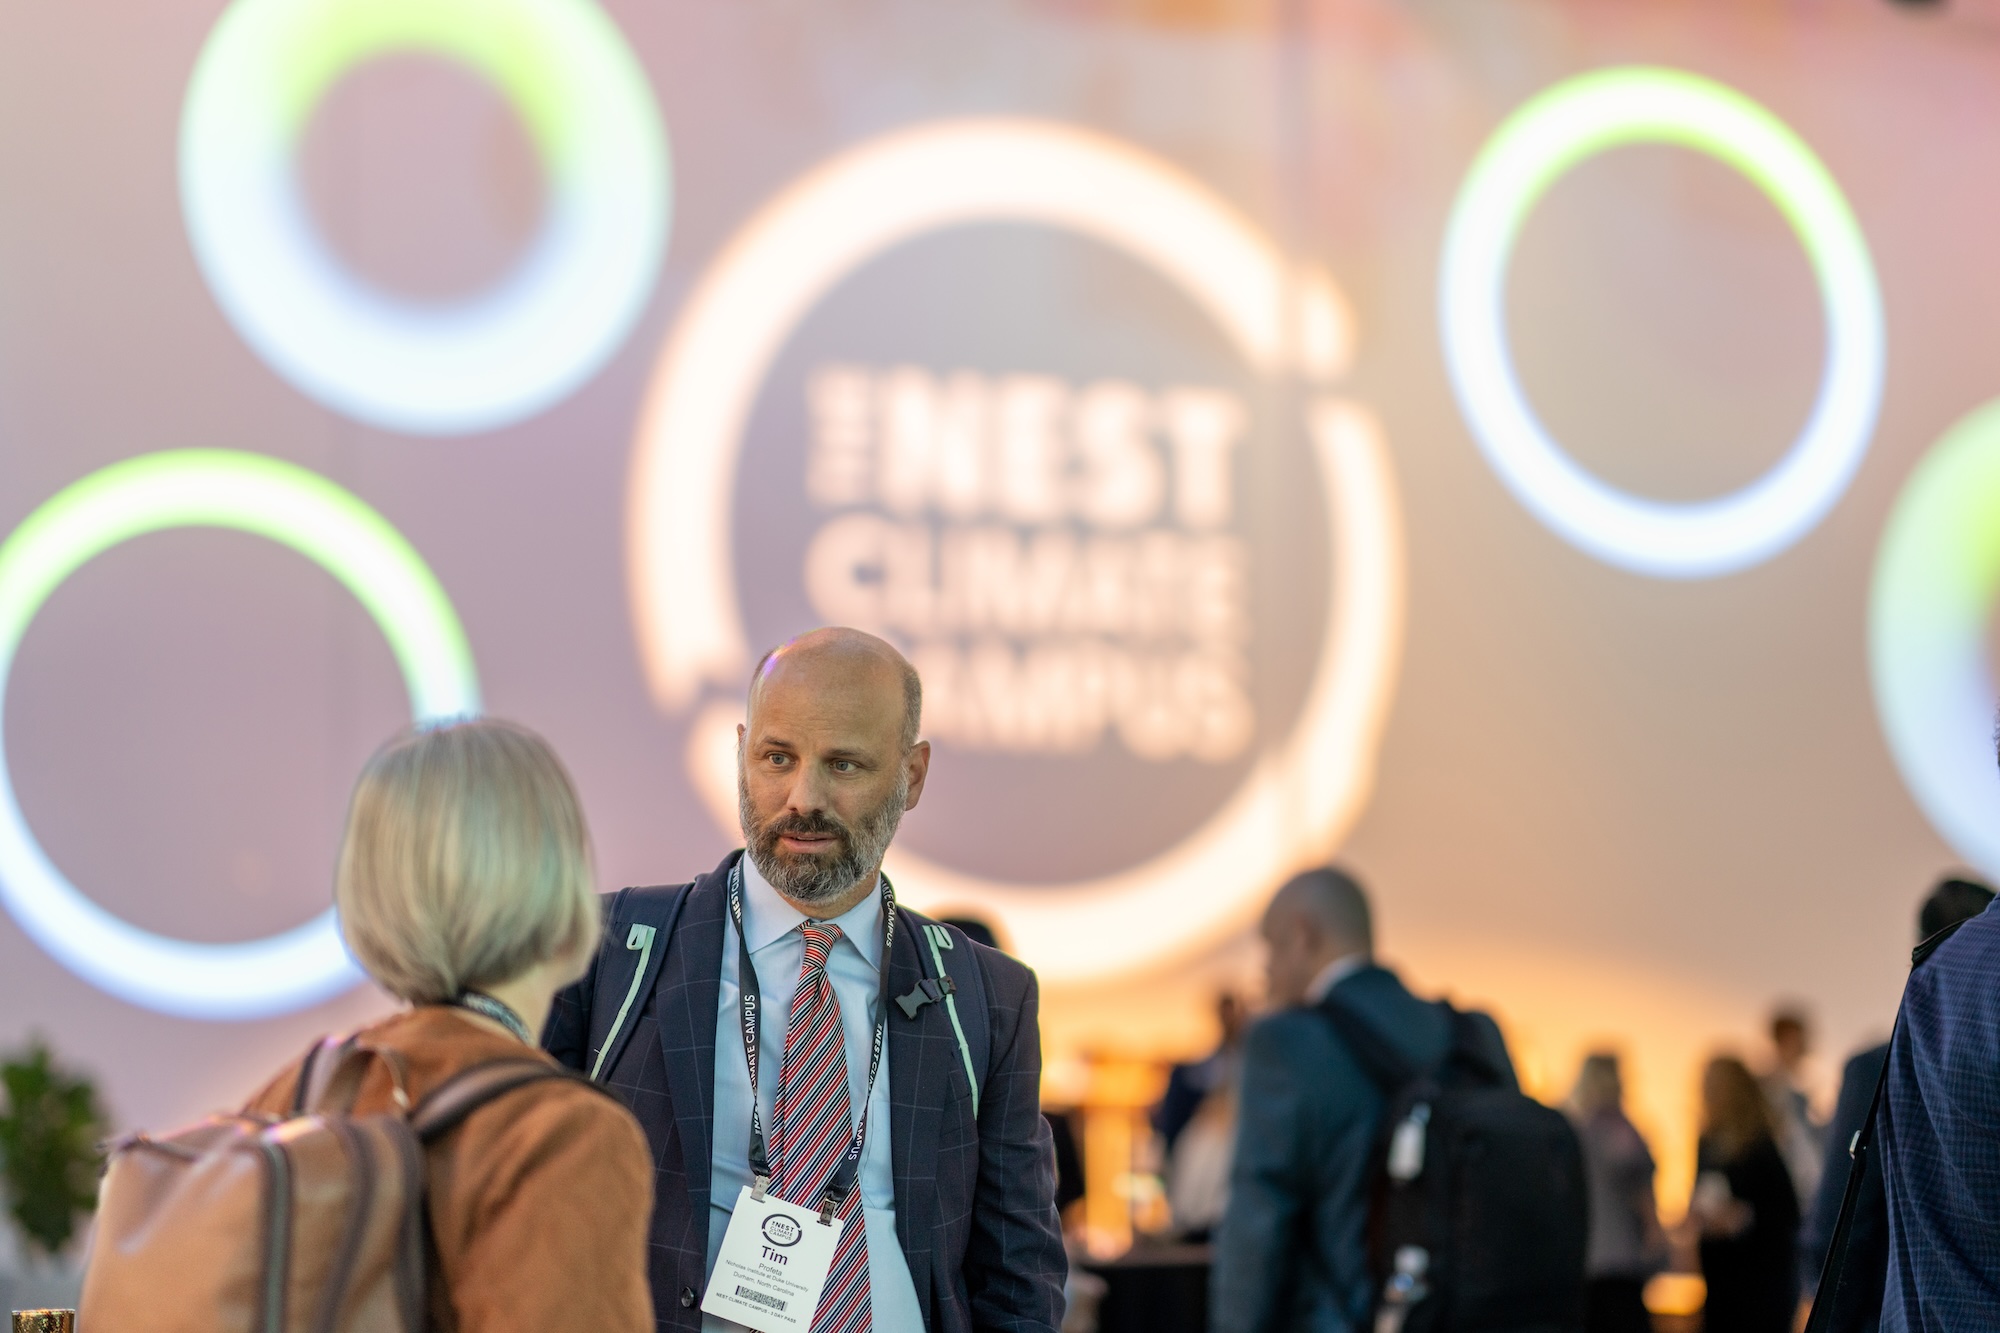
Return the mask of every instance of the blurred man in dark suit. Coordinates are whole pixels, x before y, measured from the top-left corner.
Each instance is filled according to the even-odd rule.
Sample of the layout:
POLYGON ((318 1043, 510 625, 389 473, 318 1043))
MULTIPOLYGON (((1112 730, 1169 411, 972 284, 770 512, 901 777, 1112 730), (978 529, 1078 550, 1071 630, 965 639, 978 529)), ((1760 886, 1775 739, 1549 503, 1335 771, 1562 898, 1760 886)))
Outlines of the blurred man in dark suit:
MULTIPOLYGON (((1211 1289, 1211 1328, 1217 1333, 1356 1333, 1366 1327, 1373 1301, 1365 1242, 1370 1164, 1385 1101, 1318 1006, 1335 992, 1420 1069, 1439 1063, 1450 1044, 1450 1023, 1442 1008, 1413 996, 1392 972, 1374 963, 1372 919, 1366 896, 1351 875, 1331 868, 1308 871, 1289 881, 1274 898, 1263 920, 1270 998, 1277 1011, 1252 1028, 1245 1041, 1239 1122, 1227 1210, 1217 1241, 1211 1289)), ((1478 1015, 1495 1067, 1512 1072, 1498 1028, 1478 1015)))

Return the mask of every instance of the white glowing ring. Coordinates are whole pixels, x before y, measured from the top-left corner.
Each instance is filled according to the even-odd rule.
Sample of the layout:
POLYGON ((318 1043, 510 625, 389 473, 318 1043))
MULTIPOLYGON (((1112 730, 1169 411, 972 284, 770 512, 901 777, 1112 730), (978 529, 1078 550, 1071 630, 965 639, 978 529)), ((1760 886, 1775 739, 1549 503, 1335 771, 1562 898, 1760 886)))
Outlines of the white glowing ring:
MULTIPOLYGON (((75 483, 37 509, 0 546, 0 704, 20 639, 43 603, 70 574, 100 553, 136 536, 172 528, 221 527, 266 537, 309 557, 352 591, 380 626, 404 675, 415 717, 430 721, 478 712, 479 694, 471 653, 449 599, 415 549, 378 513, 331 481, 289 463, 239 452, 190 450, 149 455, 114 465, 75 483)), ((43 948, 86 981, 140 1006, 185 1017, 242 1020, 292 1011, 337 994, 362 979, 343 947, 333 911, 269 938, 226 944, 196 943, 153 935, 108 912, 75 888, 43 851, 25 821, 0 749, 0 902, 43 948)))
MULTIPOLYGON (((650 683, 662 707, 688 709, 708 686, 727 692, 697 717, 689 740, 690 771, 723 827, 735 829, 733 733, 750 659, 736 599, 728 517, 742 430, 771 364, 800 321, 847 273, 901 243, 928 232, 975 223, 1039 223, 1090 236, 1147 264, 1179 287, 1220 326, 1255 371, 1327 379, 1345 367, 1349 328, 1342 299, 1323 273, 1295 274, 1257 229, 1194 179, 1114 139, 1023 119, 937 123, 873 140, 823 165, 760 209, 709 267, 663 346, 635 445, 627 527, 634 613, 650 683)), ((1401 519, 1388 453, 1371 415, 1339 399, 1321 399, 1311 424, 1334 544, 1327 631, 1297 730, 1283 746, 1264 755, 1224 808, 1177 846, 1125 872, 1063 885, 1003 884, 960 873, 904 851, 891 852, 890 870, 912 903, 971 905, 997 914, 1019 950, 1052 983, 1073 983, 1163 962, 1250 920, 1275 881, 1332 853, 1366 802, 1399 654, 1403 596, 1401 519)))
POLYGON ((668 232, 670 171, 665 137, 645 73, 617 28, 592 0, 236 0, 217 21, 191 77, 180 126, 180 182, 186 227, 200 267, 220 306, 251 348, 299 390, 338 412, 380 427, 418 435, 490 430, 545 410, 589 379, 620 346, 650 297, 668 232), (531 250, 495 288, 464 301, 439 305, 398 300, 355 279, 325 248, 307 214, 292 159, 312 109, 341 74, 371 57, 411 49, 457 60, 487 77, 522 117, 540 153, 551 192, 546 221, 531 250))
POLYGON ((1651 577, 1695 578, 1730 573, 1770 558, 1809 532, 1841 497, 1869 447, 1885 374, 1881 296, 1865 237, 1836 182, 1806 144, 1769 110, 1721 84, 1673 69, 1629 68, 1584 75, 1544 92, 1515 112, 1486 145, 1466 178, 1450 218, 1442 262, 1440 312, 1446 362, 1465 417, 1488 461, 1519 501, 1558 534, 1599 559, 1651 577), (1670 143, 1707 152, 1741 171, 1774 201, 1802 242, 1820 286, 1826 323, 1826 370, 1810 419, 1788 455, 1761 479, 1732 494, 1700 503, 1672 504, 1641 499, 1606 485, 1575 464, 1542 427, 1518 382, 1507 347, 1504 301, 1507 267, 1519 230, 1536 201, 1563 173, 1595 152, 1638 141, 1670 143))

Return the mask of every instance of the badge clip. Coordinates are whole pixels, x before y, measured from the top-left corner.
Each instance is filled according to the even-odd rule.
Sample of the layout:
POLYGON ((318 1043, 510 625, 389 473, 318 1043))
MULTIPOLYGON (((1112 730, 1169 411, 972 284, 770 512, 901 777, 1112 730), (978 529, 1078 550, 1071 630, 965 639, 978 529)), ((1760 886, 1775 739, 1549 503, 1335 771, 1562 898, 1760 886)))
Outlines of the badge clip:
POLYGON ((769 1182, 769 1176, 757 1175, 753 1177, 752 1198, 758 1202, 764 1202, 769 1182))
POLYGON ((952 977, 946 976, 941 979, 923 978, 918 981, 912 991, 905 995, 896 997, 896 1002, 908 1018, 915 1018, 919 1010, 929 1004, 936 1003, 957 991, 952 977))

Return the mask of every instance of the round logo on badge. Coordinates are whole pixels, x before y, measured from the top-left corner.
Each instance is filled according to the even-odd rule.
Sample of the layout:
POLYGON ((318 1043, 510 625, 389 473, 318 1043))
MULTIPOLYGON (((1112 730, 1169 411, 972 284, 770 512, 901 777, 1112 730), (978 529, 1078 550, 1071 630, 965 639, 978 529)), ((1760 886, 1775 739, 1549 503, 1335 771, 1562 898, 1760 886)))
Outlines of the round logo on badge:
POLYGON ((791 1219, 780 1214, 773 1214, 765 1219, 761 1226, 761 1232, 767 1242, 774 1246, 782 1248, 797 1244, 803 1235, 799 1225, 791 1219))

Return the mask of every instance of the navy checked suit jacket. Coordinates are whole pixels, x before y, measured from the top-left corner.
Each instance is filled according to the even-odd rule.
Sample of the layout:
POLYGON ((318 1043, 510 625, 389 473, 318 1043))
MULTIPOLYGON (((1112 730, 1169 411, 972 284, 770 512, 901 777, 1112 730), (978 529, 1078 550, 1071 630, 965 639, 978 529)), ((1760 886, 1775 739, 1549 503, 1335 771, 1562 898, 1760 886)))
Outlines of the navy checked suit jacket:
MULTIPOLYGON (((1067 1265, 1054 1204, 1054 1144, 1039 1109, 1040 1053, 1037 979, 1023 964, 954 933, 953 961, 970 956, 981 970, 987 998, 988 1030, 977 1117, 955 1033, 943 1004, 926 1005, 911 1019, 892 1005, 888 1033, 892 1155, 899 1238, 929 1333, 1058 1333, 1067 1265)), ((655 1207, 649 1238, 649 1263, 658 1329, 693 1333, 700 1328, 709 1220, 716 1027, 728 876, 740 850, 692 885, 661 960, 655 985, 604 1082, 631 1108, 647 1134, 656 1162, 655 1207)), ((587 1071, 596 966, 590 974, 557 997, 543 1044, 564 1065, 587 1071)), ((926 973, 914 929, 898 929, 890 962, 890 994, 906 995, 926 973)), ((899 907, 906 925, 928 920, 899 907)))
POLYGON ((1897 1031, 1890 1046, 1887 1081, 1878 1127, 1889 1230, 1889 1258, 1881 1321, 1884 1332, 1956 1333, 2000 1328, 2000 913, 1991 907, 1959 928, 1909 979, 1897 1031))

